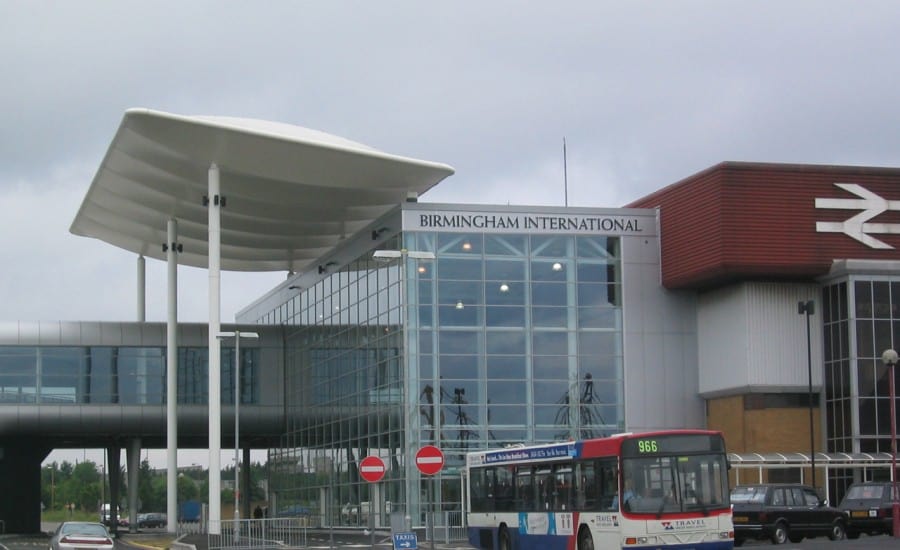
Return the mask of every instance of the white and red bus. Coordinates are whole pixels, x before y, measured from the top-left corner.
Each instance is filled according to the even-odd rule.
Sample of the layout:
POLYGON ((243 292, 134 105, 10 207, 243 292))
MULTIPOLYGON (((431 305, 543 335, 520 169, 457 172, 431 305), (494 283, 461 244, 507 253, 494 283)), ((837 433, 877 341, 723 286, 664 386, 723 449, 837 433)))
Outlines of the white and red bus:
POLYGON ((467 455, 468 503, 468 538, 471 545, 482 550, 592 550, 596 548, 634 548, 716 550, 733 548, 734 532, 730 506, 726 452, 721 432, 701 430, 669 430, 644 433, 627 433, 604 438, 474 452, 467 455))

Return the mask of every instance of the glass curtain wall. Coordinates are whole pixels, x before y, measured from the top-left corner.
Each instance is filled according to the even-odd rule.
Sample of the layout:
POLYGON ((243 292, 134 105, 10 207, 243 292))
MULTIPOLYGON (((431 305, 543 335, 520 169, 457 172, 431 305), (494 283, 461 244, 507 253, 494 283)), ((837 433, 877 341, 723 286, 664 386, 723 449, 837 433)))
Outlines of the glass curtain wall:
MULTIPOLYGON (((826 404, 826 426, 828 452, 891 452, 890 390, 888 369, 880 359, 885 349, 900 347, 900 280, 852 277, 845 281, 837 282, 823 289, 824 352, 824 384, 826 404)), ((832 494, 842 495, 859 471, 835 471, 832 480, 832 494)), ((895 380, 895 395, 900 395, 900 380, 895 380)), ((872 475, 886 473, 876 469, 872 475)))
POLYGON ((460 504, 459 474, 467 451, 518 443, 543 442, 607 435, 624 429, 620 240, 616 237, 434 232, 408 232, 379 248, 434 253, 435 259, 418 259, 404 255, 387 263, 374 262, 371 251, 302 292, 279 308, 288 323, 286 350, 288 429, 281 448, 270 450, 270 464, 279 510, 301 505, 322 517, 322 524, 366 525, 374 513, 384 526, 391 511, 410 515, 414 525, 424 525, 430 481, 419 474, 412 460, 417 449, 430 444, 442 448, 446 462, 434 501, 450 509, 460 504), (356 465, 367 455, 379 455, 389 467, 378 489, 361 479, 356 465))
MULTIPOLYGON (((0 403, 107 404, 134 405, 161 405, 166 403, 165 347, 67 346, 0 346, 0 403)), ((178 394, 179 404, 206 404, 208 393, 208 350, 204 348, 180 348, 179 353, 178 394)), ((259 404, 258 374, 259 348, 241 349, 242 403, 259 404)), ((234 348, 222 348, 222 403, 228 405, 234 403, 234 348)))

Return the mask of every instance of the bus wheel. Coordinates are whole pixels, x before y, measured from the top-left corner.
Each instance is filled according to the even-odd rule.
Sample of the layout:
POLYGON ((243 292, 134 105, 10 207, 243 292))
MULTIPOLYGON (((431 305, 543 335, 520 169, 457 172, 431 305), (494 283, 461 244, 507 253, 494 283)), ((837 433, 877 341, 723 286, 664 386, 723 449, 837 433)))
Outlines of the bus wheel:
POLYGON ((579 532, 578 538, 578 542, 577 546, 578 550, 594 550, 594 545, 592 536, 588 527, 582 527, 579 532))
POLYGON ((511 550, 511 543, 509 533, 505 527, 501 527, 498 534, 498 550, 511 550))

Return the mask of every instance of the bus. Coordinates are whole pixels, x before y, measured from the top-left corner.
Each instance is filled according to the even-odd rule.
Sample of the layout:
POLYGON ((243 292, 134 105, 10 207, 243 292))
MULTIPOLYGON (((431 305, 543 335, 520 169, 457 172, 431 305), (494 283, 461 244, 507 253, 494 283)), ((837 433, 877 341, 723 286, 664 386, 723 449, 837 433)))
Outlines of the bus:
POLYGON ((516 446, 467 454, 467 512, 469 545, 484 550, 592 550, 596 548, 648 548, 712 550, 733 549, 734 538, 728 482, 728 465, 723 435, 719 432, 704 430, 668 430, 643 433, 625 433, 602 438, 528 446, 516 446))

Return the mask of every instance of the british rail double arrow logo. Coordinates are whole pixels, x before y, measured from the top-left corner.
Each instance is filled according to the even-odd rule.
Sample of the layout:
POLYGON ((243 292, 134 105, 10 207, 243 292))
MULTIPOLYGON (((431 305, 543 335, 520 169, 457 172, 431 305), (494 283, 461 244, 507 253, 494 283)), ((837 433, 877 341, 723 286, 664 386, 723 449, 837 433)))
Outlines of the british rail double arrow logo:
POLYGON ((842 233, 874 249, 893 249, 894 247, 872 236, 872 234, 900 234, 900 224, 878 223, 872 223, 868 221, 888 210, 900 210, 900 201, 887 200, 880 196, 857 184, 843 183, 834 183, 838 187, 860 198, 815 198, 815 208, 828 209, 861 210, 861 212, 842 222, 816 222, 816 232, 831 232, 842 233))

